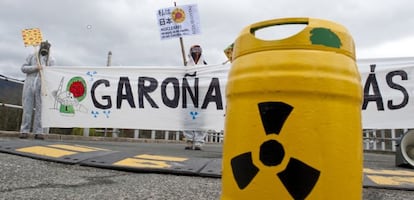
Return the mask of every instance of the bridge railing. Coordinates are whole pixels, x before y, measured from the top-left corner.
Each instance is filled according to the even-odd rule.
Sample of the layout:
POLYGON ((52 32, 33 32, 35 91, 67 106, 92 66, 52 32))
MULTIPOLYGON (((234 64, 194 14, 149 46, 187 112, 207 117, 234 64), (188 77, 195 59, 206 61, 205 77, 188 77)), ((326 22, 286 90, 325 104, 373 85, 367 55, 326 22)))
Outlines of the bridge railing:
MULTIPOLYGON (((98 128, 58 128, 52 127, 54 128, 45 128, 45 132, 49 133, 66 134, 80 135, 94 137, 92 136, 105 137, 125 137, 137 139, 167 140, 180 141, 184 140, 184 135, 183 137, 182 131, 160 130, 147 130, 137 129, 133 130, 129 129, 98 128)), ((18 105, 8 104, 0 102, 0 112, 3 112, 2 117, 0 117, 0 130, 15 131, 19 131, 20 124, 21 120, 22 106, 18 105)), ((209 130, 205 139, 206 143, 223 143, 223 131, 219 132, 209 130)))
MULTIPOLYGON (((142 130, 137 129, 135 130, 103 128, 93 129, 93 132, 88 129, 82 129, 81 133, 75 131, 71 129, 65 129, 53 128, 49 129, 54 133, 65 134, 74 134, 86 136, 113 137, 127 137, 137 139, 169 140, 178 141, 184 140, 182 131, 160 130, 142 130)), ((364 150, 375 151, 395 152, 397 147, 398 142, 403 135, 409 129, 364 129, 362 132, 364 150)), ((0 102, 0 112, 3 112, 2 117, 0 120, 0 130, 18 131, 18 125, 15 124, 21 122, 21 111, 22 107, 18 105, 6 104, 0 102), (10 110, 16 110, 15 114, 10 110), (11 122, 13 121, 10 126, 6 125, 11 122)), ((224 131, 219 132, 211 130, 207 132, 206 141, 208 143, 222 143, 224 139, 224 131)))
POLYGON ((408 129, 364 129, 363 134, 363 138, 364 150, 376 151, 395 152, 398 147, 398 143, 401 138, 408 129))

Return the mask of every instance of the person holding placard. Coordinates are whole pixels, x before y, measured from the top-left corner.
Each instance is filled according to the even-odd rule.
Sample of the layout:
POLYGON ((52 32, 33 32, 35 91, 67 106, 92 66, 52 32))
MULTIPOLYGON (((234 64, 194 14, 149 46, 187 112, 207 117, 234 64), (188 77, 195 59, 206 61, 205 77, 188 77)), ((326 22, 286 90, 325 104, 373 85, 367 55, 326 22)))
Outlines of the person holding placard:
POLYGON ((32 54, 27 57, 26 62, 22 65, 21 70, 26 76, 24 83, 22 97, 22 104, 23 108, 22 121, 20 131, 20 138, 24 139, 28 138, 28 134, 32 132, 35 134, 35 139, 44 139, 43 130, 41 123, 41 71, 43 66, 53 66, 55 62, 54 58, 50 54, 50 50, 51 44, 47 41, 43 41, 40 45, 39 51, 32 54))

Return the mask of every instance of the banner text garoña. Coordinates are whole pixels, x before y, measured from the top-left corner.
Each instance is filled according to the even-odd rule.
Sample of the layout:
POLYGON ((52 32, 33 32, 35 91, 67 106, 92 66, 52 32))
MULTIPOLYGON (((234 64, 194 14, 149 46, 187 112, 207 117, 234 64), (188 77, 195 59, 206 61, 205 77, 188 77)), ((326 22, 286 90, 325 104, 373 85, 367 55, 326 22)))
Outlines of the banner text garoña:
MULTIPOLYGON (((178 108, 181 96, 182 108, 187 108, 190 103, 197 109, 199 106, 199 78, 194 78, 194 84, 192 89, 186 77, 182 78, 181 86, 178 78, 174 77, 168 77, 161 81, 161 85, 159 87, 159 80, 153 77, 142 76, 144 77, 138 77, 137 86, 138 93, 137 100, 139 108, 144 108, 144 99, 150 104, 152 108, 158 108, 161 102, 157 102, 151 97, 151 93, 156 92, 157 89, 160 89, 163 104, 170 108, 178 108), (191 102, 187 102, 187 97, 190 96, 190 100, 191 102), (171 97, 167 95, 168 91, 173 96, 171 97)), ((210 103, 216 103, 216 110, 223 110, 223 102, 222 91, 221 93, 219 78, 211 78, 208 88, 202 99, 201 109, 206 109, 210 103)), ((120 77, 117 85, 116 104, 116 108, 120 109, 124 100, 128 103, 131 108, 136 108, 135 100, 131 87, 130 79, 127 77, 120 77)), ((112 87, 109 80, 103 79, 99 79, 93 83, 90 91, 92 100, 95 107, 101 109, 110 109, 113 107, 112 103, 112 99, 110 95, 103 95, 100 97, 96 97, 96 91, 99 90, 99 86, 112 87)))

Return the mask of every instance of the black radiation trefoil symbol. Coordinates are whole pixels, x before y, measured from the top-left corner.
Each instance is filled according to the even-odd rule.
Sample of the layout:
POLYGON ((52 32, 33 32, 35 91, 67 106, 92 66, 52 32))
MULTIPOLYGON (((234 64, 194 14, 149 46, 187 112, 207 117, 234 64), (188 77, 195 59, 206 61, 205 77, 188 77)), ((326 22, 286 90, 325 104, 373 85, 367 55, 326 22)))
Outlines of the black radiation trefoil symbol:
MULTIPOLYGON (((277 176, 294 199, 304 199, 307 197, 314 187, 319 178, 320 171, 294 158, 290 158, 288 163, 286 169, 276 174, 277 176)), ((294 107, 282 102, 262 102, 258 104, 262 123, 265 131, 266 135, 273 134, 279 135, 281 129, 294 107)), ((246 152, 231 159, 231 165, 234 177, 239 188, 242 190, 246 188, 257 174, 259 172, 259 168, 253 163, 251 152, 246 152)), ((279 165, 283 160, 285 153, 283 146, 277 141, 272 139, 264 142, 260 147, 259 159, 266 166, 270 167, 279 165)))

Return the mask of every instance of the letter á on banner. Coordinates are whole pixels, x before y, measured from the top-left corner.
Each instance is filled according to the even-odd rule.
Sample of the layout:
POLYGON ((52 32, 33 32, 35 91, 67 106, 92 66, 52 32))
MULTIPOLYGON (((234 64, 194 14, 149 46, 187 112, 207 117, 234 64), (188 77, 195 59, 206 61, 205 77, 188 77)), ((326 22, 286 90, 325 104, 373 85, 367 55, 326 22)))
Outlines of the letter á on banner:
POLYGON ((378 84, 375 73, 374 73, 376 65, 374 64, 375 65, 370 65, 371 71, 371 73, 369 74, 364 87, 364 99, 362 109, 365 110, 366 110, 367 107, 369 102, 373 101, 376 102, 378 112, 379 111, 384 111, 384 109, 383 100, 379 89, 378 84), (370 89, 372 85, 373 93, 374 94, 370 94, 370 89))

